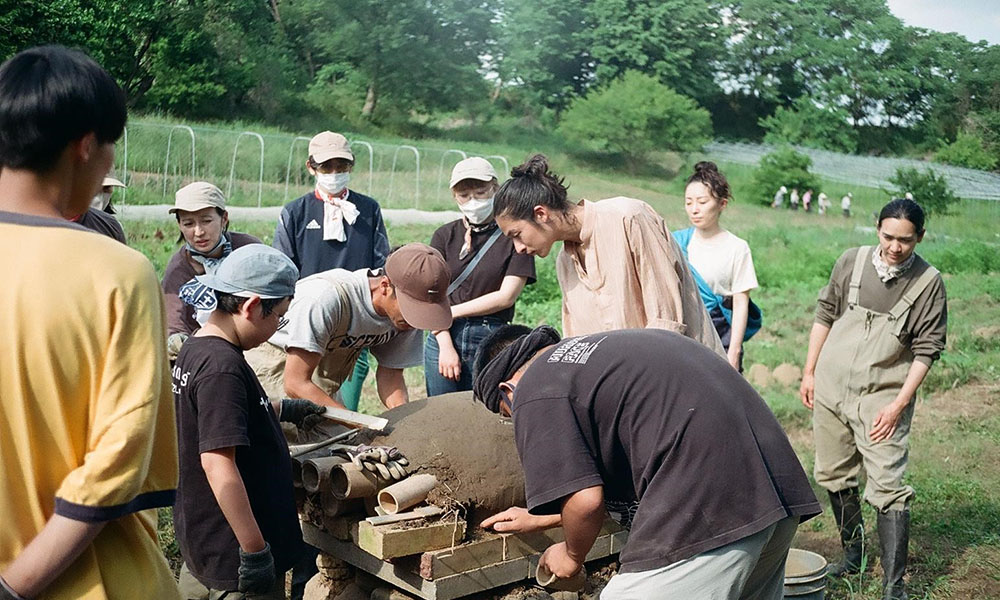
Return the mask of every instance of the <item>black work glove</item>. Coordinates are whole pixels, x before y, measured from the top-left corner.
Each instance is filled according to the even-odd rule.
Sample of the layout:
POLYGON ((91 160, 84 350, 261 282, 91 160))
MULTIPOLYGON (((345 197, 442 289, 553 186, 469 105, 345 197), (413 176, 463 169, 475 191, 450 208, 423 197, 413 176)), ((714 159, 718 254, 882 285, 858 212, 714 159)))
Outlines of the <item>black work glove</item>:
POLYGON ((306 424, 313 425, 316 419, 305 420, 314 415, 320 415, 325 412, 325 408, 308 400, 302 399, 292 399, 286 398, 281 400, 279 414, 279 421, 284 422, 292 423, 301 428, 306 424))
POLYGON ((240 549, 240 564, 238 572, 238 591, 242 593, 266 593, 272 589, 275 583, 275 567, 269 543, 265 543, 265 548, 259 552, 248 553, 240 549))

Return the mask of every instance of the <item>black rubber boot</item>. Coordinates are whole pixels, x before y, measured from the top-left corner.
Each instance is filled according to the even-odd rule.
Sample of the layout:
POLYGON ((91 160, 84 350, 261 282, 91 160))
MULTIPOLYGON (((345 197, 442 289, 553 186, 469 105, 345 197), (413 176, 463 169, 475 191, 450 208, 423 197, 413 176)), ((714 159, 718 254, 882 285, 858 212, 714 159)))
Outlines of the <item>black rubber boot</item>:
POLYGON ((827 572, 830 577, 842 577, 860 572, 863 558, 863 537, 864 527, 861 509, 861 502, 858 487, 836 492, 829 492, 832 509, 839 531, 844 554, 843 560, 830 566, 827 572))
POLYGON ((890 510, 878 513, 877 522, 878 535, 882 554, 881 561, 884 573, 883 578, 883 600, 907 600, 904 581, 908 552, 909 524, 910 516, 908 511, 890 510))

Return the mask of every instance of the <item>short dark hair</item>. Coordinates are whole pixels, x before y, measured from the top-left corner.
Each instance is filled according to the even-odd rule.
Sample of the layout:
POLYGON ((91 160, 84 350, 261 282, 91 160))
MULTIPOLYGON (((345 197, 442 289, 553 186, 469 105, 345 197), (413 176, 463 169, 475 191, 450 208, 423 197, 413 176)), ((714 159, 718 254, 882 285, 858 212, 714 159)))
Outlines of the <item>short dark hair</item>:
POLYGON ((26 49, 0 65, 0 167, 29 170, 42 173, 49 171, 69 143, 93 132, 100 143, 112 143, 122 135, 127 116, 125 95, 120 87, 102 67, 82 52, 55 45, 26 49))
POLYGON ((520 165, 511 170, 511 179, 507 180, 495 194, 494 205, 494 216, 505 216, 519 220, 534 220, 534 207, 540 205, 564 213, 570 209, 571 205, 567 198, 569 188, 564 183, 564 179, 549 170, 547 159, 543 154, 536 154, 520 165))
POLYGON ((689 185, 694 182, 699 182, 708 187, 712 195, 719 201, 728 200, 732 198, 730 186, 725 176, 719 170, 716 164, 710 161, 701 161, 695 164, 693 173, 687 180, 685 186, 689 185))
POLYGON ((878 215, 877 224, 880 227, 884 219, 889 218, 903 219, 911 222, 918 234, 924 233, 925 217, 925 213, 922 207, 916 202, 912 200, 904 198, 898 198, 892 200, 883 207, 878 215))
MULTIPOLYGON (((229 314, 233 314, 237 313, 242 304, 248 300, 248 298, 218 291, 214 291, 217 301, 217 309, 229 314)), ((281 298, 265 299, 261 298, 261 306, 264 317, 270 315, 278 305, 279 305, 287 298, 281 298)))
POLYGON ((519 338, 532 332, 532 328, 519 324, 505 324, 489 334, 480 344, 476 352, 473 363, 473 379, 475 379, 485 366, 507 347, 519 338))

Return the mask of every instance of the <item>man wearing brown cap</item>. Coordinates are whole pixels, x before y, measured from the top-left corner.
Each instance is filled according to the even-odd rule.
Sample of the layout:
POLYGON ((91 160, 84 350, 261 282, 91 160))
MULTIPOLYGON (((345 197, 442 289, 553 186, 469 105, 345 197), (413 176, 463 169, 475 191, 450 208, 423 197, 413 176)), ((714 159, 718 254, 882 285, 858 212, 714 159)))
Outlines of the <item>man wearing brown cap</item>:
POLYGON ((378 361, 376 379, 380 400, 390 409, 409 401, 402 369, 422 364, 422 330, 441 330, 450 327, 452 319, 447 290, 450 280, 450 270, 438 251, 424 244, 412 243, 398 248, 388 257, 384 269, 328 270, 300 280, 296 286, 295 295, 286 317, 289 321, 266 343, 245 354, 269 396, 303 398, 323 405, 344 407, 337 397, 338 388, 351 373, 359 352, 369 348, 378 361))

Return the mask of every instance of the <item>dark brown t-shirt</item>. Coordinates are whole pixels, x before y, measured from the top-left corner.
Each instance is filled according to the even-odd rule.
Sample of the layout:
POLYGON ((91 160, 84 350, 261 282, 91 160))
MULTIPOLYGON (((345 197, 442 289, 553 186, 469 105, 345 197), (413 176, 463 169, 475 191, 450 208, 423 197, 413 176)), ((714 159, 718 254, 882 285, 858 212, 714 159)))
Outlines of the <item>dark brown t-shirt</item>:
POLYGON ((126 245, 126 238, 121 224, 110 214, 95 208, 90 208, 75 221, 79 224, 93 231, 103 234, 126 245))
MULTIPOLYGON (((489 249, 470 275, 449 297, 452 305, 459 304, 499 290, 504 276, 518 276, 527 278, 527 284, 535 283, 536 276, 533 256, 516 253, 512 242, 505 236, 501 235, 489 249)), ((452 273, 452 281, 456 280, 496 229, 491 228, 481 232, 473 232, 471 250, 463 260, 458 258, 464 242, 465 228, 464 221, 460 219, 444 225, 437 229, 432 237, 430 245, 442 253, 452 273)), ((514 305, 488 316, 497 318, 510 323, 514 314, 514 305)))
POLYGON ((639 501, 628 540, 620 556, 623 573, 659 568, 751 535, 788 516, 810 517, 822 512, 802 467, 780 425, 759 395, 723 358, 696 341, 676 333, 655 329, 632 329, 568 338, 542 353, 527 370, 517 386, 513 402, 515 438, 525 474, 525 490, 529 510, 537 515, 560 512, 562 498, 583 489, 602 484, 606 501, 627 504, 639 501))

